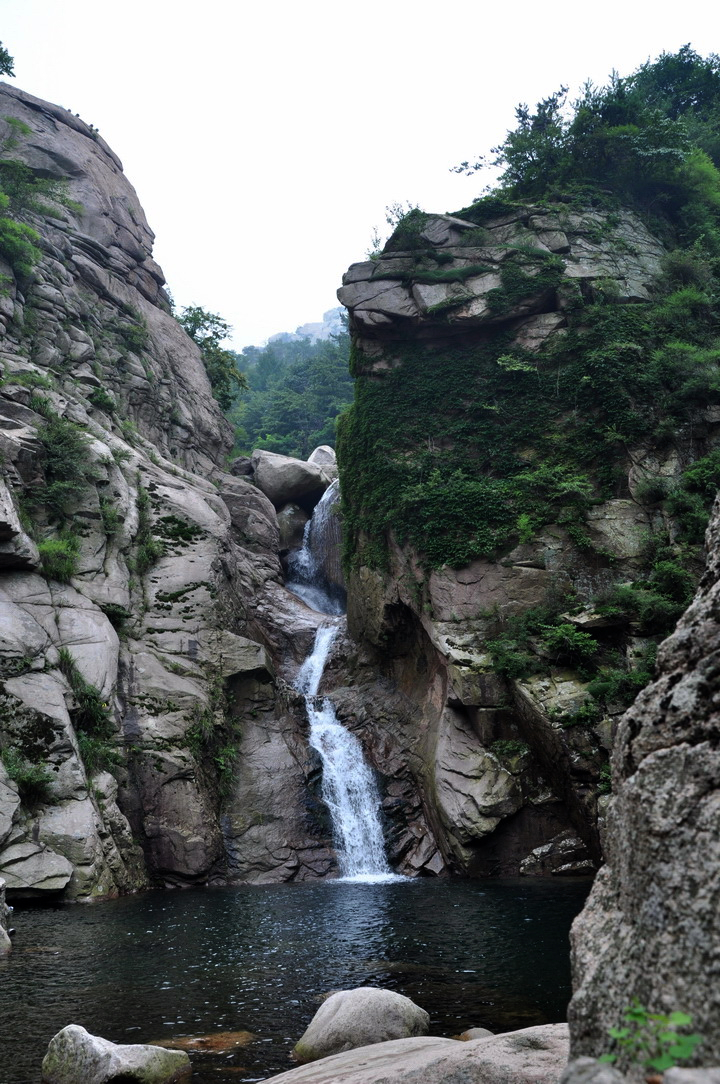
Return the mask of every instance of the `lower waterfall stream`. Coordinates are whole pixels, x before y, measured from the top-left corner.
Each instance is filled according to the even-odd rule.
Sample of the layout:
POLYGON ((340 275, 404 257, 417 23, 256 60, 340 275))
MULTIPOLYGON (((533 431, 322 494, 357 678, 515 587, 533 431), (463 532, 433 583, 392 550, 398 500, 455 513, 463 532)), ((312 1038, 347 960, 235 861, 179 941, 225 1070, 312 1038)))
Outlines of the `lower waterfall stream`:
POLYGON ((368 881, 403 879, 392 873, 387 861, 379 813, 381 802, 374 776, 365 760, 360 740, 338 721, 333 705, 327 697, 318 697, 318 691, 329 655, 338 633, 343 607, 338 594, 327 581, 322 567, 331 546, 338 544, 334 535, 332 509, 338 495, 337 481, 325 493, 305 527, 302 547, 289 556, 287 588, 311 608, 336 620, 319 625, 312 650, 300 668, 294 683, 297 690, 304 695, 310 728, 309 744, 320 756, 322 763, 322 797, 330 813, 341 878, 368 881))
POLYGON ((338 631, 337 625, 321 625, 318 630, 313 649, 301 667, 296 680, 296 688, 305 695, 310 730, 309 743, 321 756, 323 771, 322 796, 330 812, 341 874, 343 878, 357 880, 378 880, 396 878, 388 866, 379 814, 380 799, 374 777, 364 758, 361 745, 357 737, 340 724, 330 699, 321 698, 318 706, 318 690, 327 659, 338 631))

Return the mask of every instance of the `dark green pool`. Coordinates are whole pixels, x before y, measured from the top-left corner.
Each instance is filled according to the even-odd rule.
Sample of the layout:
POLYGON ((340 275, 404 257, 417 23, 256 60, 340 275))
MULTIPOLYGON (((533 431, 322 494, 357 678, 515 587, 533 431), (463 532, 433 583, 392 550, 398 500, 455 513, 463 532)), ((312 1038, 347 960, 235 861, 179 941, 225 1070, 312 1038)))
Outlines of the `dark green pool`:
POLYGON ((65 1024, 75 1023, 116 1042, 147 1042, 176 1036, 247 1030, 257 1038, 229 1054, 193 1053, 194 1084, 226 1084, 257 1080, 291 1067, 288 1054, 327 991, 371 984, 405 993, 431 1014, 431 1033, 450 1037, 471 1026, 485 1026, 495 1031, 563 1020, 569 995, 568 930, 588 891, 589 882, 526 881, 414 881, 373 884, 325 882, 311 884, 154 893, 93 905, 17 910, 12 918, 17 931, 12 955, 0 964, 0 1081, 4 1084, 39 1084, 40 1066, 49 1039, 65 1024))

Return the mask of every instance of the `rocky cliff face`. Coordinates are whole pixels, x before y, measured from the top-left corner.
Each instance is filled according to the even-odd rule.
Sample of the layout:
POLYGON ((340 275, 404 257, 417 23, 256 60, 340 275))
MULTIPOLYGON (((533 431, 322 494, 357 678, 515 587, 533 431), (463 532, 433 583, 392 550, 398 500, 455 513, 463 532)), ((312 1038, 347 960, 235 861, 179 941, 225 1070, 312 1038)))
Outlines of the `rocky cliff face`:
MULTIPOLYGON (((0 874, 13 894, 63 893, 66 898, 93 897, 157 883, 172 885, 221 879, 275 880, 321 874, 331 865, 327 835, 307 796, 307 782, 318 771, 303 741, 303 719, 272 658, 292 671, 311 644, 317 618, 282 587, 276 507, 250 479, 223 473, 232 435, 213 398, 198 350, 171 315, 160 270, 151 258, 152 234, 120 163, 96 133, 66 111, 10 88, 1 87, 3 157, 29 169, 25 176, 64 183, 66 191, 23 214, 39 235, 40 259, 29 273, 3 262, 0 308, 0 447, 3 469, 0 502, 0 874)), ((316 500, 329 481, 309 467, 316 500)))
MULTIPOLYGON (((1 155, 24 178, 59 182, 44 200, 27 203, 22 218, 39 232, 34 267, 21 266, 8 245, 0 310, 0 447, 3 457, 0 517, 0 872, 10 893, 92 898, 155 884, 294 880, 335 873, 327 815, 319 799, 319 762, 308 749, 304 711, 291 682, 323 618, 285 589, 282 567, 334 472, 322 448, 306 464, 261 452, 224 470, 231 435, 214 401, 198 350, 173 319, 151 251, 152 235, 117 159, 92 130, 63 110, 4 87, 1 155)), ((344 528, 350 555, 349 638, 339 638, 325 678, 342 721, 358 733, 379 775, 390 857, 397 869, 411 874, 578 873, 593 869, 608 753, 622 705, 617 692, 680 599, 699 563, 683 522, 648 487, 684 486, 688 467, 718 444, 718 415, 711 396, 688 409, 669 440, 626 440, 623 425, 641 433, 636 406, 611 397, 616 426, 605 417, 609 470, 585 473, 552 460, 549 447, 580 447, 595 432, 576 423, 607 390, 606 367, 628 373, 643 351, 641 314, 651 305, 664 248, 633 216, 508 208, 485 222, 428 215, 398 236, 378 262, 352 267, 341 296, 352 312, 359 395, 343 435, 344 528), (596 335, 591 367, 569 391, 564 375, 585 329, 596 335), (503 491, 484 483, 487 455, 515 465, 516 480, 503 491), (589 704, 589 657, 617 660, 593 674, 607 689, 589 704), (396 427, 372 397, 386 391, 401 413, 396 427), (506 428, 519 436, 517 448, 502 443, 506 428), (409 418, 414 444, 400 440, 409 418)), ((339 571, 331 559, 327 568, 340 594, 339 571)))
MULTIPOLYGON (((477 217, 410 214, 378 259, 350 267, 338 296, 349 309, 359 390, 339 446, 350 574, 349 630, 404 705, 388 715, 386 690, 365 688, 357 701, 374 705, 360 720, 348 695, 347 716, 364 729, 378 765, 393 757, 405 764, 437 844, 435 866, 471 873, 574 873, 591 871, 599 858, 598 818, 607 802, 607 762, 622 705, 614 692, 589 697, 588 659, 611 659, 600 671, 631 674, 659 628, 608 603, 618 583, 649 589, 658 562, 647 554, 661 537, 671 564, 683 546, 682 527, 661 502, 665 485, 681 484, 684 469, 717 444, 719 419, 715 406, 694 407, 694 428, 679 424, 671 440, 610 438, 595 461, 576 444, 582 410, 605 409, 602 366, 613 352, 615 370, 631 385, 643 357, 642 333, 663 269, 664 246, 633 214, 506 206, 477 217), (590 359, 585 370, 572 369, 582 356, 590 359), (559 485, 550 496, 548 469, 559 485), (588 500, 573 503, 584 485, 588 500), (606 321, 597 337, 592 320, 606 321), (612 478, 599 476, 612 463, 612 478)), ((607 433, 625 410, 621 393, 596 427, 607 433)), ((699 553, 692 553, 682 575, 699 575, 699 553)))
POLYGON ((613 797, 608 813, 604 844, 605 861, 584 911, 575 922, 572 933, 574 994, 569 1011, 573 1053, 600 1055, 608 1049, 607 1028, 618 1026, 633 997, 652 1012, 685 1012, 693 1015, 693 1030, 705 1039, 696 1054, 696 1064, 713 1065, 720 1059, 720 1035, 718 1031, 720 956, 718 937, 718 900, 720 892, 720 753, 718 749, 717 675, 720 646, 717 617, 720 592, 720 510, 717 506, 707 536, 708 566, 696 598, 658 654, 658 678, 643 691, 621 722, 613 755, 613 797))

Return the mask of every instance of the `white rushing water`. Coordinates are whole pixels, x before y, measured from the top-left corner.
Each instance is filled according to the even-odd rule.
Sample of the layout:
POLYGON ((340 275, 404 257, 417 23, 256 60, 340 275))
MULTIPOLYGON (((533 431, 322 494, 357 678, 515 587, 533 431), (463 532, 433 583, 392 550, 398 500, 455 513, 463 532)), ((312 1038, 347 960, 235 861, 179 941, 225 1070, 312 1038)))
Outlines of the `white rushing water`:
POLYGON ((323 549, 334 505, 337 501, 338 483, 333 481, 316 507, 311 518, 305 526, 302 547, 290 555, 288 562, 288 577, 286 587, 308 605, 322 613, 330 615, 341 615, 344 611, 342 601, 330 593, 321 566, 323 549))
POLYGON ((380 799, 374 777, 364 758, 360 741, 339 723, 331 702, 324 697, 318 706, 317 693, 328 656, 338 631, 337 625, 323 625, 318 630, 313 650, 301 667, 296 680, 296 688, 305 695, 310 727, 309 743, 320 755, 323 768, 322 796, 331 814, 334 838, 342 878, 360 881, 396 880, 388 866, 379 816, 380 799))

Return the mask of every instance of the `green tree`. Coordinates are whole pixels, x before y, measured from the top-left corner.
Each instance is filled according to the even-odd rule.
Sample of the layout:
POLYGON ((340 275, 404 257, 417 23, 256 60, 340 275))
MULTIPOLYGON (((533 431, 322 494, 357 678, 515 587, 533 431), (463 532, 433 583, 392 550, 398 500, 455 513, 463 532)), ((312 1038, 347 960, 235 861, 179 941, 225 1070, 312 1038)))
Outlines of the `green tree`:
POLYGON ((241 356, 248 375, 249 391, 236 401, 227 415, 236 426, 238 451, 259 448, 304 458, 319 444, 335 444, 335 424, 338 416, 352 400, 353 382, 348 371, 349 338, 345 333, 325 340, 313 341, 309 338, 275 340, 263 349, 248 347, 241 356))
POLYGON ((8 51, 0 41, 0 74, 4 74, 14 78, 14 58, 10 56, 8 51))
MULTIPOLYGON (((675 54, 664 54, 626 78, 613 74, 607 86, 597 88, 588 82, 579 98, 568 107, 565 86, 538 103, 533 112, 525 103, 516 108, 517 126, 493 152, 492 165, 503 167, 498 195, 521 200, 538 200, 574 194, 585 201, 613 195, 645 212, 662 213, 676 225, 692 228, 696 236, 709 230, 708 207, 720 209, 720 60, 715 54, 705 60, 686 45, 675 54)), ((471 173, 486 166, 482 159, 472 166, 464 162, 456 170, 471 173)))
POLYGON ((248 385, 245 375, 237 367, 238 356, 235 352, 223 347, 222 343, 230 334, 232 329, 228 323, 217 314, 211 313, 199 306, 188 306, 183 309, 178 320, 190 337, 198 344, 215 399, 223 410, 228 410, 232 405, 239 391, 247 389, 248 385))

